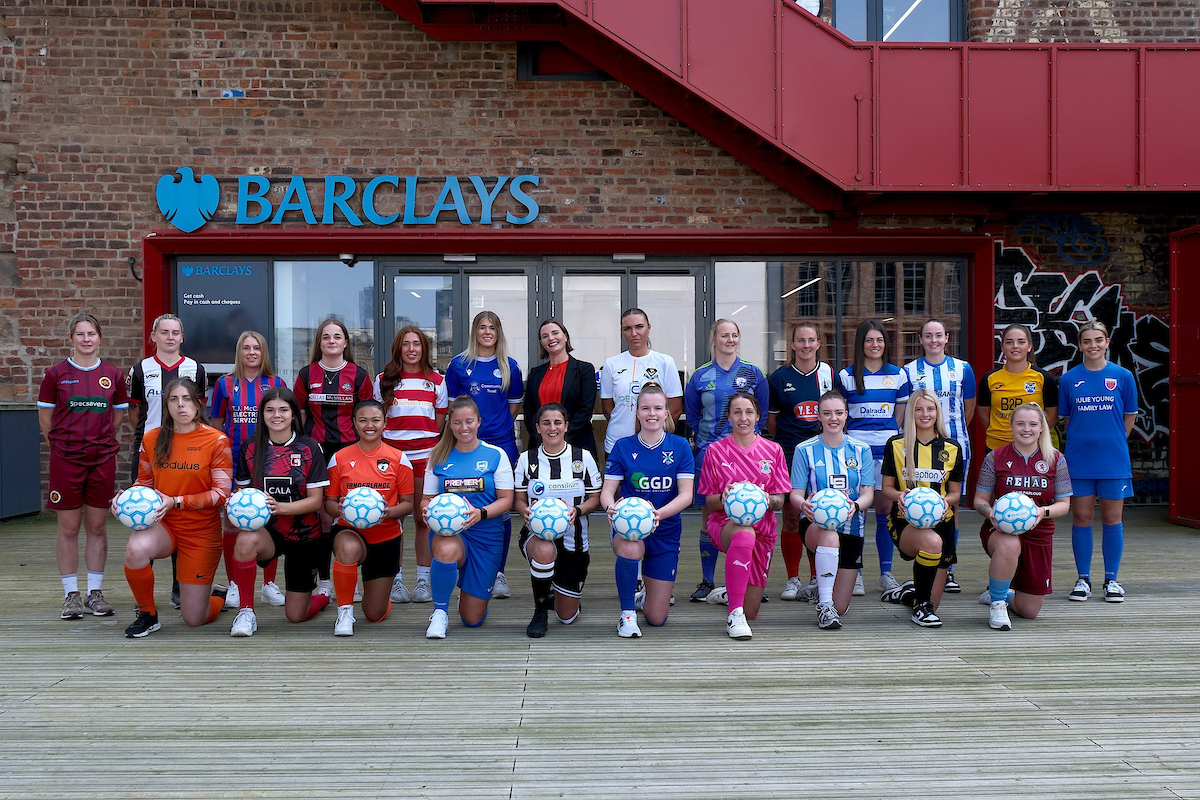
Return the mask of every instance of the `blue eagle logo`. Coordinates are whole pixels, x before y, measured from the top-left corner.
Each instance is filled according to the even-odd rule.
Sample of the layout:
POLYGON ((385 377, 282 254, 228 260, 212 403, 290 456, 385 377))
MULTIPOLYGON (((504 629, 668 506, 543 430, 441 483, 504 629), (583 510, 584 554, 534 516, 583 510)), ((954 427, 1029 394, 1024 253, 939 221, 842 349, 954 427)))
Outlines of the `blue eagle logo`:
POLYGON ((197 180, 191 168, 181 167, 173 173, 161 176, 156 186, 156 201, 161 212, 172 225, 184 232, 190 233, 203 226, 213 215, 219 204, 220 194, 218 182, 212 175, 206 175, 197 180), (178 182, 174 176, 179 176, 178 182))

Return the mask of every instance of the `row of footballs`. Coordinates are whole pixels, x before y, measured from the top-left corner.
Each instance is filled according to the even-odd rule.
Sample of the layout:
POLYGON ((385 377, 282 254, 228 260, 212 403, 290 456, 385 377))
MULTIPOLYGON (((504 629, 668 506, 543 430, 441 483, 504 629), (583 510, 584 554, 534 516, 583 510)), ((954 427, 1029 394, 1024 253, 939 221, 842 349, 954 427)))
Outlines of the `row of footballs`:
MULTIPOLYGON (((731 485, 725 495, 724 510, 729 519, 738 525, 749 526, 761 520, 768 510, 769 498, 761 488, 750 482, 738 482, 731 485)), ((232 494, 225 507, 230 522, 240 530, 253 531, 265 526, 271 515, 265 492, 252 488, 243 488, 232 494)), ((642 540, 655 530, 654 507, 641 497, 627 497, 617 502, 612 527, 617 534, 629 540, 642 540)), ((161 498, 149 487, 134 486, 121 492, 116 501, 117 519, 132 530, 144 530, 160 508, 161 498)), ((1011 491, 996 502, 993 513, 998 529, 1005 533, 1018 535, 1031 530, 1038 520, 1036 505, 1027 495, 1011 491)), ((463 529, 472 507, 459 495, 444 493, 434 497, 428 506, 427 521, 434 534, 449 536, 459 534, 463 529)), ((343 518, 357 529, 365 529, 380 523, 388 506, 378 491, 368 487, 357 487, 349 491, 343 502, 343 518)), ((904 494, 901 500, 904 516, 913 527, 932 528, 948 513, 946 503, 938 493, 926 487, 917 487, 904 494)), ((529 529, 534 536, 555 541, 565 535, 570 525, 568 505, 558 498, 546 498, 536 503, 530 512, 529 529)), ((814 523, 825 530, 839 530, 849 521, 852 503, 842 491, 824 488, 810 497, 814 523)))

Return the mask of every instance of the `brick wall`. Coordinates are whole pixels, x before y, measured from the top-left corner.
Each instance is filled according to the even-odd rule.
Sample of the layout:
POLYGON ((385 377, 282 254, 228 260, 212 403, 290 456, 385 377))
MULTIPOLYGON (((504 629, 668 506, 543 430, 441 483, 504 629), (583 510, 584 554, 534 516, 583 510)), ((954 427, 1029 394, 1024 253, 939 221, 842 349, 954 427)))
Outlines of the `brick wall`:
POLYGON ((971 41, 1002 42, 1196 42, 1200 37, 1200 11, 1195 0, 968 0, 968 36, 971 41))

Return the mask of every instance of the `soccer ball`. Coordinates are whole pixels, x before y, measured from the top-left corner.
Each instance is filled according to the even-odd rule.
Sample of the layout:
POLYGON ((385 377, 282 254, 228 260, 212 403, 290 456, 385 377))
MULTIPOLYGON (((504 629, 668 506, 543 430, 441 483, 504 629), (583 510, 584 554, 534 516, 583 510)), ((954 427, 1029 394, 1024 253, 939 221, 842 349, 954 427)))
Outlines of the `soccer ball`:
POLYGON ((646 539, 655 529, 654 507, 649 501, 639 497, 626 497, 618 501, 615 506, 615 514, 612 524, 613 531, 618 535, 628 540, 635 541, 646 539))
POLYGON ((427 506, 427 523, 431 531, 437 535, 446 536, 456 535, 462 531, 472 508, 467 501, 457 494, 444 493, 435 496, 427 506))
POLYGON ((1034 528, 1038 521, 1037 507, 1033 500, 1023 493, 1013 491, 1004 495, 997 500, 993 509, 993 516, 996 522, 996 528, 1005 534, 1020 535, 1029 531, 1034 528))
POLYGON ((916 487, 905 493, 901 499, 904 515, 910 525, 916 528, 930 529, 943 520, 947 510, 947 506, 942 496, 932 489, 925 487, 916 487))
POLYGON ((260 529, 265 526, 271 515, 267 502, 267 495, 258 489, 247 487, 234 492, 226 502, 226 513, 230 522, 241 531, 252 531, 260 529))
POLYGON ((851 515, 851 501, 844 493, 835 489, 827 488, 814 493, 809 499, 812 508, 814 525, 825 530, 836 531, 846 524, 851 515))
POLYGON ((766 515, 769 505, 769 499, 766 493, 758 486, 749 482, 736 482, 729 487, 724 504, 724 509, 727 517, 737 525, 750 526, 760 521, 766 515))
POLYGON ((528 525, 530 531, 533 535, 546 540, 557 540, 565 535, 569 526, 568 516, 569 508, 565 502, 557 498, 545 498, 533 506, 528 525))
POLYGON ((343 501, 343 517, 351 525, 357 529, 367 529, 377 524, 382 520, 387 508, 386 503, 378 491, 370 487, 360 486, 350 490, 343 501))
POLYGON ((121 492, 117 497, 115 502, 117 519, 126 526, 135 531, 144 530, 151 526, 149 520, 158 512, 162 504, 161 498, 157 492, 148 487, 135 485, 121 492))

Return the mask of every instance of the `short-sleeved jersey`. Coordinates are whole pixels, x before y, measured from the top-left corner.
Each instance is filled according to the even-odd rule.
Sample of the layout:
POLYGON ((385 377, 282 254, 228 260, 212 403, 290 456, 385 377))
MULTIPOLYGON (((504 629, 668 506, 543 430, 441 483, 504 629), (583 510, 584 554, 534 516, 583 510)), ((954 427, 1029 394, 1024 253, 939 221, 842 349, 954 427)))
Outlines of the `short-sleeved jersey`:
MULTIPOLYGON (((982 464, 978 480, 978 490, 992 493, 993 501, 1012 491, 1018 491, 1030 497, 1039 506, 1049 506, 1058 498, 1072 496, 1072 487, 1066 459, 1056 451, 1050 461, 1046 461, 1039 450, 1027 459, 1018 452, 1012 444, 1007 444, 987 454, 982 464)), ((1028 539, 1051 541, 1054 531, 1054 521, 1046 517, 1036 527, 1022 535, 1028 539)), ((985 521, 985 527, 990 527, 990 522, 985 521)))
POLYGON ((792 364, 786 365, 774 371, 768 379, 769 391, 768 413, 776 415, 775 440, 788 452, 802 442, 822 432, 818 412, 818 401, 821 396, 832 389, 834 384, 832 371, 829 365, 819 361, 811 373, 804 373, 792 364))
MULTIPOLYGON (((738 357, 726 371, 715 360, 706 363, 697 369, 685 385, 683 394, 686 414, 689 425, 695 433, 698 449, 704 449, 712 442, 731 434, 732 428, 728 421, 728 403, 733 394, 744 391, 755 395, 761 411, 769 406, 769 390, 766 378, 759 367, 738 357)), ((766 415, 762 413, 755 432, 761 431, 766 419, 766 415)))
MULTIPOLYGON (((591 453, 577 446, 567 446, 558 455, 550 456, 540 447, 520 454, 514 473, 514 489, 519 492, 526 492, 530 503, 551 497, 560 499, 570 507, 584 503, 587 494, 599 492, 601 485, 599 470, 591 453)), ((578 515, 573 526, 563 538, 564 547, 571 552, 588 552, 588 521, 586 515, 578 515)))
MULTIPOLYGON (((621 480, 620 497, 642 497, 657 508, 662 508, 679 496, 678 481, 682 479, 694 479, 694 461, 691 449, 685 438, 665 432, 663 440, 655 445, 646 445, 637 434, 617 441, 606 461, 604 478, 621 480)), ((680 514, 660 520, 657 532, 666 536, 678 536, 682 529, 680 514)))
POLYGON ((161 425, 164 405, 163 391, 176 378, 189 378, 195 383, 202 399, 207 394, 207 378, 204 367, 189 357, 182 357, 173 365, 164 364, 156 355, 141 361, 130 370, 127 377, 127 390, 130 401, 141 406, 136 428, 134 442, 140 444, 146 432, 156 429, 161 425))
MULTIPOLYGON (((850 436, 844 436, 841 444, 835 447, 829 445, 819 436, 815 436, 797 446, 792 460, 790 482, 792 488, 804 492, 805 498, 822 489, 830 488, 845 492, 852 501, 859 499, 861 486, 874 486, 875 478, 873 456, 869 445, 850 436)), ((861 537, 864 535, 864 514, 855 514, 845 533, 861 537)))
MULTIPOLYGON (((514 475, 511 463, 503 449, 480 440, 477 447, 468 453, 453 448, 443 462, 436 464, 430 463, 425 472, 423 495, 429 497, 442 493, 458 494, 475 508, 482 508, 496 501, 498 490, 514 489, 514 475)), ((463 535, 503 536, 505 515, 497 515, 481 521, 465 531, 463 535)))
MULTIPOLYGON (((448 407, 447 385, 443 376, 436 372, 423 373, 402 373, 394 389, 391 403, 386 410, 386 421, 383 437, 392 446, 406 453, 411 461, 420 461, 428 458, 439 437, 437 414, 445 414, 448 407)), ((383 402, 381 383, 383 375, 379 374, 374 381, 373 390, 375 399, 383 402)))
MULTIPOLYGON (((258 482, 253 480, 254 459, 257 451, 254 439, 247 440, 236 463, 235 482, 240 487, 252 486, 271 495, 279 504, 304 500, 309 489, 329 486, 326 461, 318 444, 310 437, 294 434, 285 444, 277 445, 267 439, 267 451, 264 457, 262 478, 258 482)), ((288 541, 307 541, 319 538, 322 532, 319 511, 292 516, 272 515, 266 527, 288 541)))
POLYGON ((948 484, 952 482, 962 483, 965 478, 964 463, 961 447, 952 439, 936 435, 929 443, 915 442, 914 453, 915 468, 905 464, 906 456, 903 435, 897 435, 886 443, 882 465, 882 475, 895 478, 898 491, 904 492, 917 487, 928 487, 945 497, 949 490, 948 484))
POLYGON ((518 403, 522 400, 524 390, 522 373, 516 360, 509 356, 510 383, 507 391, 503 391, 501 372, 495 356, 468 361, 463 353, 450 360, 445 377, 449 397, 470 396, 479 408, 480 422, 478 437, 484 441, 497 444, 513 442, 514 436, 514 418, 509 407, 509 403, 518 403))
MULTIPOLYGON (((329 460, 327 470, 329 480, 325 493, 327 498, 344 498, 352 489, 365 486, 377 490, 389 508, 398 505, 402 496, 414 494, 414 476, 411 464, 403 453, 384 443, 369 453, 362 450, 360 443, 356 442, 338 450, 329 460)), ((399 519, 385 518, 372 527, 357 530, 365 541, 372 544, 391 540, 403 534, 399 519)), ((345 518, 339 517, 334 524, 350 528, 345 518)))
MULTIPOLYGON (((711 444, 704 459, 699 483, 698 492, 704 495, 721 495, 727 486, 735 482, 748 481, 761 487, 768 495, 789 493, 791 489, 788 470, 782 450, 778 444, 757 435, 749 448, 742 448, 731 435, 711 444)), ((777 530, 776 514, 770 511, 753 527, 759 534, 774 538, 777 530)), ((727 520, 723 510, 710 511, 710 519, 716 517, 714 525, 723 526, 727 520)))
POLYGON ((895 416, 897 406, 904 405, 908 400, 910 389, 907 371, 890 363, 886 363, 876 372, 864 369, 863 387, 857 388, 852 368, 845 368, 839 372, 839 387, 848 400, 848 410, 847 431, 853 432, 855 438, 871 446, 875 459, 881 459, 886 441, 899 432, 895 416))
POLYGON ((634 434, 636 404, 642 385, 651 382, 660 384, 669 398, 681 397, 684 393, 676 364, 671 356, 650 349, 646 355, 635 358, 626 351, 606 359, 600 374, 600 396, 604 399, 612 399, 614 406, 607 428, 604 447, 606 452, 610 452, 618 440, 634 434))
POLYGON ((220 510, 231 492, 233 480, 233 467, 229 441, 222 432, 202 423, 193 431, 173 434, 170 448, 163 463, 155 463, 154 452, 158 438, 164 432, 161 427, 147 433, 141 444, 137 484, 151 487, 169 496, 181 498, 181 507, 167 512, 162 522, 174 536, 221 540, 220 510))
POLYGON ((255 430, 259 404, 264 393, 270 388, 286 386, 284 380, 277 376, 262 376, 252 381, 237 378, 230 373, 218 379, 214 385, 210 417, 223 419, 223 431, 230 440, 232 452, 236 463, 240 454, 243 443, 252 438, 255 430))
POLYGON ((976 379, 969 362, 946 355, 940 363, 932 364, 922 356, 904 367, 910 382, 910 391, 920 388, 929 389, 938 397, 950 438, 958 442, 963 451, 963 461, 969 463, 970 458, 970 440, 965 418, 965 401, 976 398, 976 379))
POLYGON ((118 368, 102 360, 89 368, 80 367, 69 358, 47 369, 40 386, 37 408, 52 411, 49 439, 52 455, 82 465, 92 466, 111 461, 120 449, 113 423, 113 411, 129 409, 125 377, 118 368))
POLYGON ((1036 402, 1044 409, 1056 408, 1058 404, 1058 383, 1054 377, 1039 367, 1031 365, 1019 373, 1008 372, 1003 366, 987 374, 979 383, 978 406, 989 408, 989 423, 986 433, 986 446, 992 450, 1013 441, 1009 420, 1012 412, 1016 407, 1025 403, 1036 402))
POLYGON ((294 384, 293 391, 305 415, 304 434, 316 440, 328 453, 357 441, 357 434, 353 425, 353 411, 358 402, 374 398, 371 374, 355 363, 347 361, 339 370, 326 370, 319 361, 302 367, 294 384))
POLYGON ((1090 479, 1127 479, 1131 477, 1131 465, 1124 417, 1138 412, 1137 386, 1133 375, 1129 370, 1108 362, 1101 370, 1091 371, 1081 364, 1066 372, 1059 383, 1059 415, 1069 420, 1064 451, 1074 477, 1090 479))

